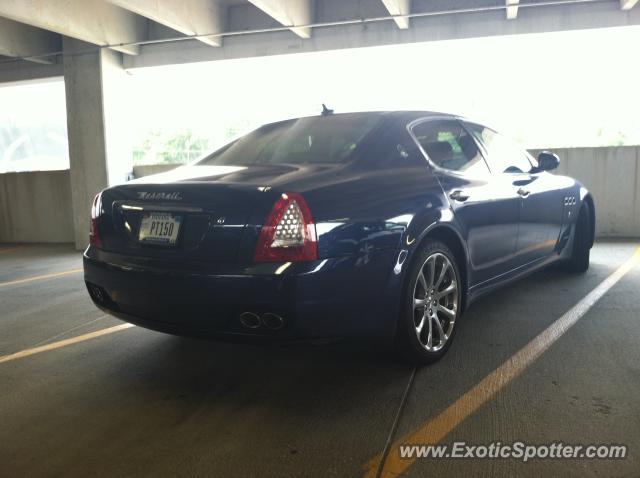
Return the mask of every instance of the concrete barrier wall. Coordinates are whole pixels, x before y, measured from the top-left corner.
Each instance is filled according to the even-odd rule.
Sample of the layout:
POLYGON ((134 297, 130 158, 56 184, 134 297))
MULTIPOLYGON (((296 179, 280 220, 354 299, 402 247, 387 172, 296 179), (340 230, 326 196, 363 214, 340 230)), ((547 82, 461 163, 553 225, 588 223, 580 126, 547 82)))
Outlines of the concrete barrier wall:
MULTIPOLYGON (((640 237, 640 146, 626 146, 622 147, 580 148, 550 149, 560 157, 560 166, 556 173, 573 177, 582 182, 591 192, 594 198, 596 211, 596 236, 601 237, 640 237)), ((535 157, 540 150, 532 150, 531 152, 535 157)))
POLYGON ((0 242, 48 242, 53 243, 74 242, 74 236, 69 171, 53 171, 0 174, 0 242))
MULTIPOLYGON (((597 218, 596 231, 598 237, 640 237, 640 145, 626 147, 574 148, 551 150, 559 155, 561 162, 557 173, 574 177, 579 180, 592 192, 595 201, 597 218)), ((0 174, 0 242, 73 242, 74 238, 69 171, 40 172, 0 174)), ((176 165, 151 165, 134 167, 134 176, 141 177, 173 169, 176 165)), ((541 150, 531 150, 534 156, 541 150)))

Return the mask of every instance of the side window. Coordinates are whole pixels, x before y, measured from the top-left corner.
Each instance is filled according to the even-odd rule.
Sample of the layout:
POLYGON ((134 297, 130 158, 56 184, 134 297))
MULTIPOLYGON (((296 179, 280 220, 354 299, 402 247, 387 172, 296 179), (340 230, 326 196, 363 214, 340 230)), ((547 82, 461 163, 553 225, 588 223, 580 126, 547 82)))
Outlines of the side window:
POLYGON ((456 120, 427 120, 412 127, 411 131, 432 162, 442 168, 454 171, 477 175, 488 175, 489 170, 474 140, 456 120))
POLYGON ((487 151, 487 160, 493 173, 509 173, 513 174, 530 172, 532 168, 532 164, 528 153, 513 141, 489 128, 475 124, 467 124, 472 133, 485 147, 487 151))

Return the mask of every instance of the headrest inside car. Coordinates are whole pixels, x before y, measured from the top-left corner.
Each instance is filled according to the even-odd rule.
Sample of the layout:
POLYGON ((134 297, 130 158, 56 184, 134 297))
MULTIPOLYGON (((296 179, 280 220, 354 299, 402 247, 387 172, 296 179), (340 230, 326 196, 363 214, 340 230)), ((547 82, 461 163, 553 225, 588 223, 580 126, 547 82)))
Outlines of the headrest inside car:
POLYGON ((476 144, 472 137, 468 135, 464 135, 458 139, 459 143, 463 153, 469 159, 475 158, 478 153, 478 149, 476 144))
POLYGON ((452 147, 450 143, 445 141, 436 141, 425 144, 424 148, 427 154, 432 161, 438 165, 445 161, 451 160, 453 156, 453 151, 452 147))

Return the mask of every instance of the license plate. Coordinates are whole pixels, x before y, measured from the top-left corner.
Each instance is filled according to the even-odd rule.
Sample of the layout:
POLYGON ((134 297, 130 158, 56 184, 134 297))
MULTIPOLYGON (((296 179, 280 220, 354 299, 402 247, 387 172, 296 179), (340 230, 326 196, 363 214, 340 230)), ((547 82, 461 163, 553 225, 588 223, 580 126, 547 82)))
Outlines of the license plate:
POLYGON ((176 215, 169 213, 159 213, 153 212, 144 214, 141 221, 139 232, 139 242, 147 244, 152 244, 172 246, 176 244, 181 223, 181 216, 176 215))

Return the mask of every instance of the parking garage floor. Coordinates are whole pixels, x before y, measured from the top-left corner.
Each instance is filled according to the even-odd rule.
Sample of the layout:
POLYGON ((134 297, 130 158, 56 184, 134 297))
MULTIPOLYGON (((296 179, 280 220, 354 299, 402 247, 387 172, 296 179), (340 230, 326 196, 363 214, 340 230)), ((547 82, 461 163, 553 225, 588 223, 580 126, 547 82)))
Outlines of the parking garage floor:
POLYGON ((571 275, 556 269, 544 270, 480 300, 463 316, 454 345, 441 362, 415 371, 367 345, 346 343, 265 347, 214 343, 168 336, 136 327, 112 329, 123 323, 105 315, 91 304, 82 280, 81 255, 69 246, 0 245, 0 476, 268 476, 417 476, 639 476, 640 465, 640 265, 629 270, 569 328, 558 329, 556 340, 536 358, 518 362, 522 369, 503 380, 493 378, 518 353, 601 284, 636 252, 638 243, 598 242, 592 252, 591 270, 585 275, 571 275), (615 460, 575 459, 539 459, 524 463, 515 459, 418 459, 393 467, 395 443, 414 443, 417 437, 436 437, 441 444, 462 441, 471 444, 523 442, 534 444, 625 444, 628 456, 615 460), (487 382, 493 391, 476 400, 487 382), (415 434, 438 426, 438 433, 415 434))

